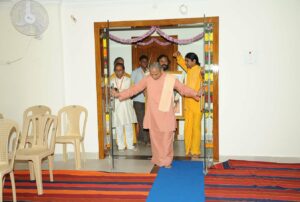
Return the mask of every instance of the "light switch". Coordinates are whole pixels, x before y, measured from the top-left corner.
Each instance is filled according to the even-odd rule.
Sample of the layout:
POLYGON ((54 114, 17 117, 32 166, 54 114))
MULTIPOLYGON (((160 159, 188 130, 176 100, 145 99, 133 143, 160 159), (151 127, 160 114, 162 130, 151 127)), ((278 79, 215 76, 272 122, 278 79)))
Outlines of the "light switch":
POLYGON ((245 58, 245 63, 248 64, 255 64, 257 59, 257 56, 256 51, 250 50, 249 49, 246 53, 245 58))

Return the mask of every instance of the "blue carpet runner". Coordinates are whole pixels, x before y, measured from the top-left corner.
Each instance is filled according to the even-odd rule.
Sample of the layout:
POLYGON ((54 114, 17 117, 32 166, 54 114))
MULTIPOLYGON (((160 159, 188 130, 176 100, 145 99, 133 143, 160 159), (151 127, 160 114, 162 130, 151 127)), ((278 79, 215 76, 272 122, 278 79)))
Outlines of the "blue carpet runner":
POLYGON ((203 169, 203 163, 198 161, 173 161, 171 169, 164 168, 160 168, 157 176, 151 189, 146 202, 198 202, 205 201, 204 190, 204 177, 202 169, 203 169))

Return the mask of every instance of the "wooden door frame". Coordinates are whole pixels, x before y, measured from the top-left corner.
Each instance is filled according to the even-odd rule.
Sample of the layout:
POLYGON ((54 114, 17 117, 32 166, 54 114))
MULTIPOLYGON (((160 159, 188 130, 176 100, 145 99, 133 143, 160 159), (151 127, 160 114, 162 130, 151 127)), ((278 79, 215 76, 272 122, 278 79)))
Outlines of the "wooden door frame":
MULTIPOLYGON (((213 65, 219 65, 219 17, 206 17, 204 18, 191 18, 171 19, 149 20, 127 21, 115 21, 109 22, 109 26, 111 28, 116 27, 120 28, 125 27, 136 27, 159 26, 175 26, 179 24, 185 24, 204 23, 204 22, 213 24, 213 65)), ((101 54, 100 33, 101 29, 108 28, 108 23, 108 22, 95 22, 94 25, 95 50, 96 80, 97 102, 98 131, 99 157, 101 159, 105 158, 104 145, 104 137, 103 118, 102 114, 103 114, 101 103, 102 103, 101 73, 101 54)), ((217 68, 213 73, 213 156, 214 160, 219 160, 219 71, 217 68)))

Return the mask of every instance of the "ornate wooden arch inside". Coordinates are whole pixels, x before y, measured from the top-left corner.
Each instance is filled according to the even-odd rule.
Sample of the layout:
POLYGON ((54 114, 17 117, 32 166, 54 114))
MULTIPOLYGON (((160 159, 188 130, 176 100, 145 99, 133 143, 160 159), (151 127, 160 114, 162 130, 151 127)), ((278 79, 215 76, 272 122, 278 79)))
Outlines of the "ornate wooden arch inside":
MULTIPOLYGON (((128 21, 115 21, 109 22, 109 27, 112 28, 123 28, 134 27, 132 28, 155 26, 168 26, 189 25, 199 23, 213 23, 213 36, 214 40, 213 47, 213 65, 219 65, 219 17, 206 17, 204 18, 192 18, 172 19, 150 20, 128 21)), ((101 30, 108 27, 108 22, 95 22, 94 25, 95 49, 96 75, 97 104, 98 128, 99 159, 103 159, 105 157, 104 144, 104 132, 103 121, 102 98, 103 93, 101 86, 101 71, 103 71, 102 66, 100 54, 102 49, 100 41, 100 36, 101 30)), ((218 69, 213 72, 213 112, 213 156, 214 160, 219 160, 219 114, 218 83, 219 73, 218 69)))

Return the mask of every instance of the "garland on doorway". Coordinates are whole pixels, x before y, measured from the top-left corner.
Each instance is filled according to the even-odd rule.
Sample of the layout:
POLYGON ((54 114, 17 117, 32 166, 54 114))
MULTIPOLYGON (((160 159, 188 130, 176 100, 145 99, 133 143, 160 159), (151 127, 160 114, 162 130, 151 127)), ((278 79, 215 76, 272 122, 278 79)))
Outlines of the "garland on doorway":
POLYGON ((149 31, 148 31, 143 35, 136 37, 132 39, 126 39, 120 38, 110 33, 109 34, 109 38, 112 40, 122 44, 129 44, 148 45, 154 42, 158 43, 160 45, 165 46, 170 44, 171 42, 180 45, 184 45, 192 43, 201 39, 204 37, 204 32, 201 33, 191 38, 187 39, 176 39, 162 31, 159 27, 153 26, 152 26, 149 31), (162 42, 156 39, 152 39, 147 42, 142 42, 143 40, 149 36, 150 36, 155 32, 169 42, 162 42))
POLYGON ((151 38, 149 41, 145 42, 138 42, 137 45, 145 46, 146 45, 152 44, 154 42, 162 46, 166 46, 171 44, 172 43, 165 41, 167 42, 160 41, 159 39, 155 38, 151 38))

